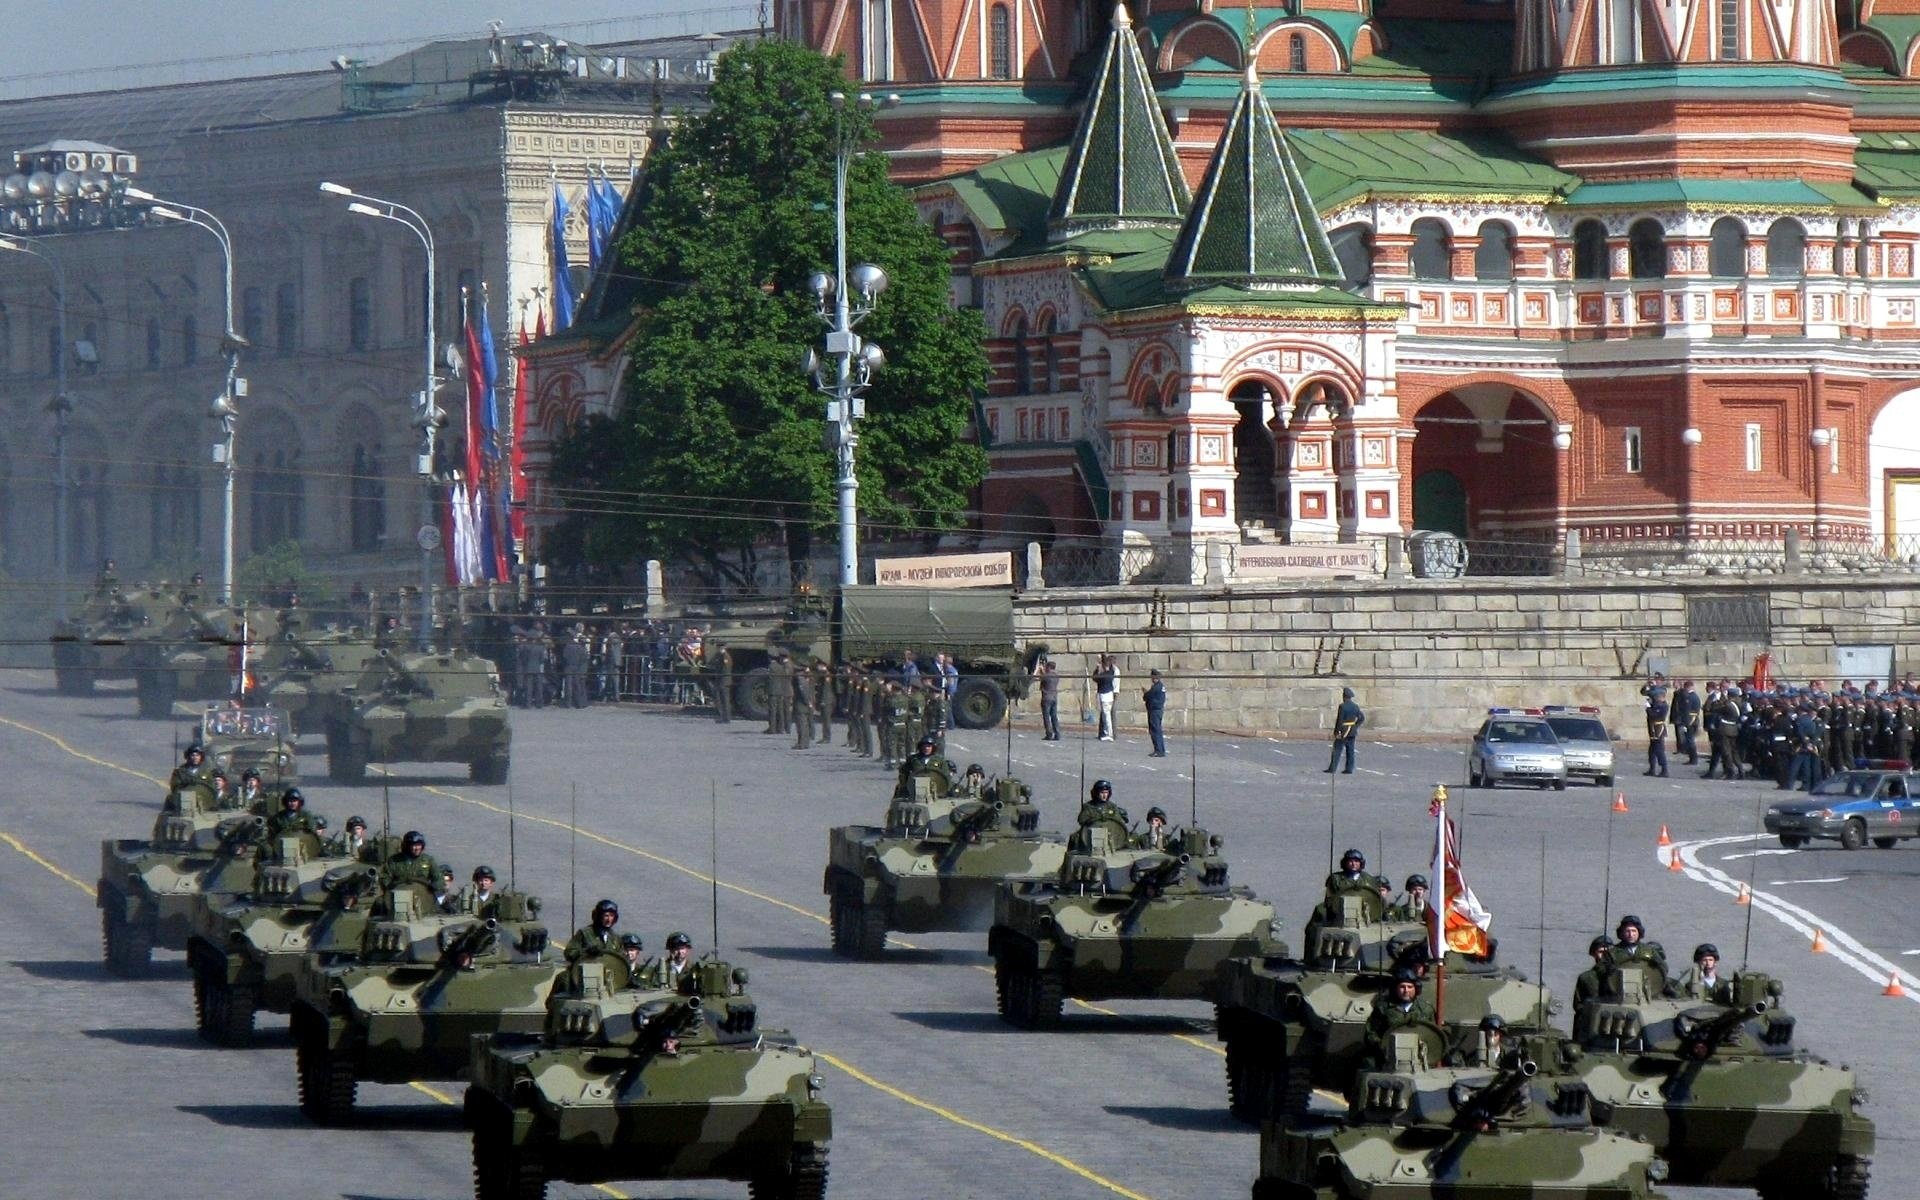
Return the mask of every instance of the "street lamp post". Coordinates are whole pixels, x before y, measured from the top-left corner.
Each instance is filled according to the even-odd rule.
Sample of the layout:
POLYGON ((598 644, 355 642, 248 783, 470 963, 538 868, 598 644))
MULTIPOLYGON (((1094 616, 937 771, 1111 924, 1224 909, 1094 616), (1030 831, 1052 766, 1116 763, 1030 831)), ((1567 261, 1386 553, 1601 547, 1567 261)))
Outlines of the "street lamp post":
POLYGON ((1823 538, 1825 534, 1822 500, 1822 475, 1829 469, 1828 464, 1822 461, 1832 443, 1833 433, 1827 428, 1817 428, 1810 431, 1809 440, 1813 452, 1809 455, 1813 505, 1813 520, 1812 531, 1813 549, 1816 557, 1822 553, 1823 538))
MULTIPOLYGON (((837 469, 840 583, 844 586, 858 583, 857 519, 856 422, 865 413, 862 395, 884 363, 884 355, 876 344, 861 340, 852 330, 870 312, 889 283, 884 269, 866 262, 847 270, 846 185, 857 138, 845 119, 850 98, 843 92, 831 93, 836 125, 835 196, 836 246, 836 274, 815 273, 809 281, 822 320, 827 324, 826 357, 834 360, 831 372, 818 352, 809 348, 804 365, 818 390, 832 397, 827 413, 827 441, 836 453, 837 469)), ((897 93, 880 97, 861 92, 852 102, 862 109, 891 107, 901 102, 897 93)))
POLYGON ((418 643, 423 652, 431 647, 431 596, 434 552, 438 544, 438 531, 434 521, 433 468, 437 431, 447 423, 447 414, 434 403, 438 382, 435 370, 436 323, 435 301, 436 255, 431 228, 420 212, 396 202, 364 195, 336 182, 322 182, 318 188, 324 193, 349 199, 348 212, 391 221, 407 227, 422 243, 426 256, 425 335, 425 370, 423 388, 415 401, 413 425, 420 431, 421 439, 416 464, 422 485, 421 524, 416 537, 421 550, 418 643))
POLYGON ((45 247, 25 240, 0 236, 0 250, 27 253, 44 261, 52 272, 56 296, 56 335, 59 346, 55 361, 56 393, 47 407, 54 417, 56 516, 56 616, 62 621, 68 613, 69 553, 67 435, 72 403, 68 393, 66 360, 68 355, 66 286, 64 270, 58 258, 45 247))
POLYGON ((223 387, 210 406, 209 415, 220 422, 223 438, 214 455, 223 470, 222 605, 235 603, 235 546, 236 438, 237 408, 233 400, 245 394, 245 381, 238 377, 239 352, 250 343, 235 329, 234 290, 234 263, 232 239, 224 223, 204 208, 159 198, 141 189, 129 187, 125 193, 129 198, 150 204, 148 212, 155 217, 196 226, 214 235, 223 255, 223 278, 224 324, 220 349, 226 365, 223 387))

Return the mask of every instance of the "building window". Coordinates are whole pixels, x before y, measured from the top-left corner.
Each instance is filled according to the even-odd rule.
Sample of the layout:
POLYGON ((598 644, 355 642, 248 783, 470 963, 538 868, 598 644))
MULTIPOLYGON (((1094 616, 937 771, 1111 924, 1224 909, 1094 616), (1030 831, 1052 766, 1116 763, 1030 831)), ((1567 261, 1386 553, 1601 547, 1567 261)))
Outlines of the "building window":
POLYGON ((1573 230, 1574 250, 1574 276, 1576 280, 1607 280, 1610 276, 1608 246, 1604 227, 1599 221, 1590 219, 1579 222, 1573 230))
POLYGON ((1624 430, 1623 447, 1623 456, 1624 468, 1627 473, 1637 474, 1642 473, 1644 465, 1642 430, 1638 427, 1629 427, 1624 430))
POLYGON ((1003 4, 995 4, 991 10, 989 24, 989 73, 991 78, 1003 80, 1012 79, 1012 55, 1010 19, 1009 9, 1003 4))
POLYGON ((1307 69, 1305 40, 1303 35, 1296 33, 1290 35, 1288 43, 1289 71, 1295 73, 1304 73, 1307 69))
POLYGON ((1635 222, 1629 230, 1629 261, 1631 278, 1644 280, 1665 278, 1667 266, 1664 232, 1657 220, 1646 218, 1635 222))
POLYGON ((1044 391, 1048 394, 1058 393, 1061 389, 1059 352, 1057 344, 1056 318, 1049 312, 1040 323, 1038 334, 1041 344, 1041 352, 1044 375, 1043 381, 1044 391))
POLYGON ((190 366, 197 364, 199 345, 198 347, 197 320, 191 313, 182 318, 181 335, 181 360, 183 365, 190 366))
POLYGON ((1611 56, 1609 61, 1616 64, 1639 62, 1638 14, 1639 0, 1612 0, 1608 7, 1611 56))
POLYGON ((367 350, 372 342, 372 302, 369 282, 363 275, 351 279, 349 287, 349 343, 352 350, 359 351, 367 350))
POLYGON ((1482 224, 1478 231, 1479 243, 1475 250, 1474 263, 1476 279, 1483 281, 1505 281, 1513 279, 1513 232, 1511 226, 1501 221, 1489 221, 1482 224))
POLYGON ((1342 226, 1332 231, 1330 239, 1342 273, 1342 288, 1358 293, 1370 285, 1372 278, 1371 262, 1372 254, 1371 227, 1365 224, 1356 223, 1342 226))
POLYGON ((258 287, 250 287, 243 290, 241 310, 241 335, 254 346, 264 346, 265 334, 265 303, 263 290, 258 287))
POLYGON ((350 486, 350 545, 353 550, 364 552, 379 549, 385 538, 384 482, 379 475, 380 449, 378 445, 358 444, 353 450, 350 486))
POLYGON ((1031 349, 1029 343, 1029 327, 1024 317, 1016 321, 1013 332, 1014 372, 1014 394, 1025 395, 1032 391, 1032 370, 1031 349))
POLYGON ((1451 239, 1446 225, 1440 221, 1430 218, 1414 221, 1412 228, 1414 242, 1410 252, 1410 261, 1413 277, 1420 280, 1444 281, 1453 279, 1451 239))
POLYGON ((864 33, 863 60, 864 78, 871 82, 883 82, 891 79, 891 0, 867 0, 865 8, 866 17, 864 33))
POLYGON ((150 317, 146 322, 145 331, 146 365, 147 369, 157 369, 161 366, 162 350, 162 339, 159 319, 150 317))
POLYGON ((301 539, 304 535, 304 482, 299 473, 299 452, 276 449, 269 455, 264 452, 256 454, 249 491, 250 526, 249 539, 252 552, 259 553, 282 541, 301 539))
POLYGON ((1762 470, 1763 458, 1763 437, 1762 426, 1757 423, 1747 423, 1744 428, 1744 441, 1745 471, 1756 472, 1762 470))
POLYGON ((282 355, 290 355, 298 349, 299 335, 299 323, 296 287, 290 283, 283 283, 276 288, 275 307, 276 350, 282 355))
POLYGON ((1729 61, 1741 59, 1740 16, 1741 0, 1720 0, 1718 7, 1719 59, 1729 61))
POLYGON ((1747 274, 1747 230, 1739 220, 1728 217, 1717 220, 1711 228, 1709 254, 1709 273, 1716 278, 1745 278, 1747 274))
POLYGON ((1853 258, 1854 256, 1853 268, 1854 274, 1861 279, 1868 279, 1872 273, 1872 244, 1868 235, 1862 232, 1854 247, 1853 258))
POLYGON ((1767 244, 1767 272, 1769 276, 1784 278, 1799 278, 1805 274, 1805 231, 1799 223, 1789 218, 1784 218, 1774 222, 1769 229, 1767 244))

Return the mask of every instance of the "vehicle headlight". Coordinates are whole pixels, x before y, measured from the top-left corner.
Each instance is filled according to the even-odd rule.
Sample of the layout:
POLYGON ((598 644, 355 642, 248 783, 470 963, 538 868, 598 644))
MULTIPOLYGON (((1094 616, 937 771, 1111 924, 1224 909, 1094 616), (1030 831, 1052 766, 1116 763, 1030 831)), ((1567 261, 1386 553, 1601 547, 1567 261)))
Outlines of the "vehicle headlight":
POLYGON ((1655 1157, 1648 1162, 1647 1173, 1649 1180, 1655 1183, 1665 1182, 1669 1175, 1669 1168, 1665 1161, 1659 1157, 1655 1157))
POLYGON ((818 1074, 810 1074, 805 1080, 810 1098, 817 1098, 824 1089, 824 1080, 818 1074))

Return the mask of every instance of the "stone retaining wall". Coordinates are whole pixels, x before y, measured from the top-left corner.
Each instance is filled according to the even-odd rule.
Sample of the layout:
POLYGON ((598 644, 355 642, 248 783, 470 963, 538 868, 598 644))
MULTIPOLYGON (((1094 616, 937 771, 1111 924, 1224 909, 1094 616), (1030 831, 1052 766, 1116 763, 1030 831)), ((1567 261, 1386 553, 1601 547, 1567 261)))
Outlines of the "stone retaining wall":
POLYGON ((1118 654, 1121 675, 1120 722, 1131 727, 1144 723, 1140 697, 1151 668, 1161 669, 1170 693, 1168 732, 1183 730, 1189 703, 1199 729, 1304 734, 1326 731, 1343 686, 1355 687, 1373 733, 1454 739, 1473 728, 1489 705, 1598 704, 1619 732, 1642 742, 1639 690, 1652 659, 1664 658, 1674 679, 1746 678, 1762 651, 1773 654, 1773 675, 1793 682, 1818 677, 1836 684, 1835 646, 1892 645, 1896 672, 1920 671, 1920 574, 1839 580, 1830 575, 1771 576, 1764 579, 1620 580, 1496 579, 1316 582, 1307 586, 1172 587, 1033 592, 1016 600, 1016 619, 1022 641, 1047 643, 1071 682, 1061 690, 1063 720, 1075 719, 1081 704, 1075 681, 1101 652, 1118 654), (1770 629, 1765 640, 1690 641, 1688 600, 1764 602, 1770 629))

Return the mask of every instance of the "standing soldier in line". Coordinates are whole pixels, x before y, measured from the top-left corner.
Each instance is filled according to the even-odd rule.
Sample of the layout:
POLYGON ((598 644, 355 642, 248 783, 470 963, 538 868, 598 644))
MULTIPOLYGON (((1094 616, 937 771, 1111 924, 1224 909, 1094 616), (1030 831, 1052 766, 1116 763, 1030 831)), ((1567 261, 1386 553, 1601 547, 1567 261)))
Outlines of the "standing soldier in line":
POLYGON ((1668 761, 1665 741, 1669 714, 1669 707, 1663 688, 1660 697, 1649 696, 1645 713, 1648 738, 1648 765, 1644 775, 1666 777, 1668 773, 1668 761))
POLYGON ((859 698, 862 705, 861 718, 859 723, 860 741, 859 754, 864 758, 874 758, 879 752, 879 728, 884 687, 882 677, 870 670, 863 670, 860 675, 861 688, 859 698))
POLYGON ((714 679, 716 720, 722 723, 731 723, 732 717, 733 665, 730 650, 724 647, 720 647, 714 663, 714 679))
POLYGON ((901 684, 889 680, 884 705, 884 716, 887 731, 884 738, 884 766, 895 767, 907 756, 907 747, 918 741, 918 732, 912 728, 912 699, 901 684))
POLYGON ((1892 757, 1911 762, 1917 727, 1920 727, 1920 714, 1916 714, 1915 703, 1907 699, 1900 704, 1895 717, 1893 733, 1892 757))
POLYGON ((768 690, 767 699, 768 724, 764 732, 771 734, 783 734, 789 731, 785 711, 790 702, 792 686, 792 672, 783 652, 775 651, 768 666, 767 683, 768 690))
POLYGON ((818 739, 824 745, 830 745, 832 738, 832 720, 835 712, 836 692, 834 673, 823 660, 814 665, 814 677, 819 718, 818 739))
POLYGON ((622 687, 624 676, 624 640, 617 624, 611 624, 603 640, 602 667, 602 701, 616 703, 622 699, 622 687))
POLYGON ((1692 680, 1685 680, 1674 697, 1674 712, 1676 753, 1686 754, 1688 765, 1698 765, 1697 739, 1701 725, 1702 703, 1692 680))
POLYGON ((1712 750, 1704 778, 1710 778, 1717 763, 1721 768, 1724 779, 1743 779, 1745 773, 1738 756, 1737 739, 1741 721, 1738 705, 1729 693, 1719 693, 1709 705, 1708 712, 1712 742, 1712 750))
POLYGON ((814 720, 818 707, 818 698, 815 672, 802 666, 795 674, 795 687, 794 724, 796 731, 795 749, 809 749, 813 739, 814 720))
POLYGON ((922 694, 918 710, 919 716, 919 738, 930 738, 934 741, 938 754, 945 755, 946 726, 943 717, 944 692, 939 676, 935 674, 924 677, 922 694))

